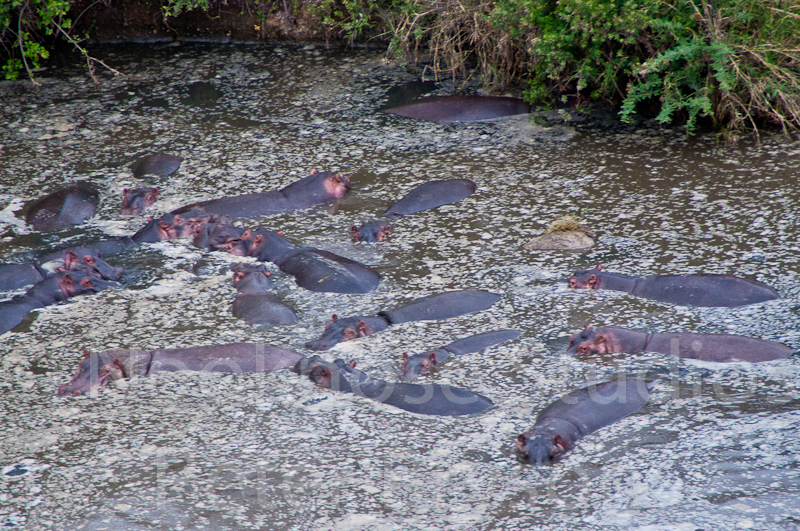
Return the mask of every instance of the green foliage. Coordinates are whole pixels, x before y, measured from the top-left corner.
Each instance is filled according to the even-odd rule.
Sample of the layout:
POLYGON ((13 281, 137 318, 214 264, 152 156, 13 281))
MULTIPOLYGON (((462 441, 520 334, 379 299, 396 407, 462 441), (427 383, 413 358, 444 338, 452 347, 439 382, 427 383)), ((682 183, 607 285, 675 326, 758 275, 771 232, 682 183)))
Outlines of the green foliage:
POLYGON ((631 121, 637 109, 657 107, 656 120, 666 124, 681 119, 692 134, 701 118, 709 116, 718 127, 739 129, 748 121, 756 130, 763 121, 778 123, 787 131, 800 128, 800 53, 796 37, 800 28, 800 1, 722 0, 687 0, 654 2, 642 0, 562 0, 556 3, 544 0, 526 0, 527 23, 538 30, 529 47, 534 58, 526 95, 532 101, 547 100, 549 95, 571 93, 581 98, 621 101, 621 119, 631 121))
POLYGON ((318 17, 322 24, 336 29, 351 42, 360 38, 381 24, 382 14, 385 10, 396 8, 398 4, 403 3, 390 0, 319 0, 308 5, 310 11, 318 17))
POLYGON ((66 32, 71 26, 71 19, 64 18, 70 6, 69 0, 0 0, 0 41, 5 49, 6 62, 3 66, 6 79, 16 80, 21 72, 27 71, 33 80, 32 71, 41 67, 41 61, 49 57, 49 52, 41 42, 44 37, 52 35, 56 32, 66 32))
POLYGON ((177 16, 186 11, 190 11, 194 9, 208 10, 210 6, 210 0, 164 0, 162 7, 165 17, 173 16, 177 16))

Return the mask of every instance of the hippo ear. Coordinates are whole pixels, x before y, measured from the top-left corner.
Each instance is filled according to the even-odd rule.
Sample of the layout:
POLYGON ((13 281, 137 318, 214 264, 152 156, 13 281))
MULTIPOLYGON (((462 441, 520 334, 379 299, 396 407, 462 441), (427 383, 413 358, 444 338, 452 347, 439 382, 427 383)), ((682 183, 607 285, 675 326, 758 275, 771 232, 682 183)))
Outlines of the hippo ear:
POLYGON ((318 170, 315 168, 314 167, 311 171, 311 175, 314 175, 318 173, 318 170))
POLYGON ((431 352, 429 356, 430 362, 431 360, 431 365, 436 365, 437 363, 435 352, 431 352))
POLYGON ((331 377, 331 373, 329 369, 326 367, 324 367, 320 369, 320 375, 324 378, 329 378, 331 377))
POLYGON ((407 352, 403 352, 402 355, 402 361, 401 372, 404 373, 406 369, 408 361, 408 356, 407 352))
POLYGON ((284 231, 282 230, 280 230, 275 233, 276 234, 281 237, 285 236, 284 235, 284 231))
POLYGON ((84 359, 89 358, 91 354, 89 350, 88 349, 84 349, 82 353, 84 357, 84 359))
POLYGON ((596 267, 597 270, 602 270, 602 264, 598 263, 598 265, 596 267))
POLYGON ((78 257, 74 252, 70 250, 65 255, 64 261, 67 269, 70 269, 72 264, 74 264, 77 260, 78 262, 78 257))
POLYGON ((351 360, 348 364, 351 368, 355 368, 357 364, 356 360, 351 360))
POLYGON ((369 331, 366 322, 362 320, 357 323, 357 329, 359 337, 361 336, 365 336, 369 335, 369 331))
POLYGON ((569 443, 559 435, 555 435, 553 439, 554 447, 551 453, 552 457, 569 449, 569 443))
POLYGON ((353 235, 353 239, 356 241, 361 241, 361 235, 356 225, 351 226, 351 231, 353 235))
POLYGON ((334 321, 334 322, 338 320, 338 315, 336 314, 332 314, 332 321, 334 321))
POLYGON ((527 437, 525 434, 520 434, 517 438, 516 445, 519 449, 525 446, 527 442, 527 437))

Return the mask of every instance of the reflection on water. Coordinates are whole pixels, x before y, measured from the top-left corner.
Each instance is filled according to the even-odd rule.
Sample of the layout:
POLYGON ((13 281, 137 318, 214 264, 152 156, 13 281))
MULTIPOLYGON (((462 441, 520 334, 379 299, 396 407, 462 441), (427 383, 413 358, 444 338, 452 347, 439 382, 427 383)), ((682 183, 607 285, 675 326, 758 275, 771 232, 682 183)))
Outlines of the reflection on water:
POLYGON ((475 124, 425 124, 377 112, 395 102, 397 87, 414 86, 414 77, 370 51, 331 52, 319 47, 109 47, 96 52, 129 75, 94 87, 79 67, 33 91, 26 83, 1 83, 4 171, 0 173, 0 251, 6 260, 25 261, 60 245, 133 234, 150 217, 194 201, 282 187, 316 168, 350 174, 353 188, 342 204, 241 222, 283 230, 286 238, 362 261, 384 276, 378 289, 367 295, 313 294, 272 267, 275 292, 298 312, 299 321, 284 327, 252 327, 229 314, 233 298, 228 255, 202 252, 187 242, 152 243, 109 260, 128 269, 125 288, 47 308, 0 339, 4 434, 0 442, 0 466, 29 465, 30 473, 4 477, 0 485, 4 523, 31 527, 158 529, 568 529, 794 529, 797 525, 797 456, 800 452, 797 359, 754 365, 714 365, 649 354, 580 361, 563 353, 570 333, 588 325, 619 325, 649 330, 739 333, 800 347, 798 289, 799 148, 778 138, 726 146, 657 129, 603 129, 578 112, 568 118, 579 126, 543 129, 524 119, 475 124), (359 368, 376 377, 396 379, 402 352, 421 353, 475 333, 504 328, 523 329, 522 339, 446 362, 427 379, 468 388, 493 399, 496 408, 472 418, 422 418, 358 397, 327 392, 287 371, 261 375, 164 374, 103 389, 96 397, 58 398, 55 391, 75 372, 82 350, 170 348, 258 340, 304 352, 304 343, 318 337, 330 315, 366 315, 447 289, 486 289, 502 294, 502 301, 485 312, 444 321, 408 323, 339 347, 326 356, 358 360, 359 368), (581 440, 559 464, 537 468, 519 465, 513 457, 515 436, 531 427, 536 413, 556 398, 593 380, 641 373, 660 378, 650 402, 638 413, 581 440), (775 286, 783 300, 734 309, 676 307, 615 292, 575 291, 563 282, 573 270, 597 265, 631 275, 704 272, 742 275, 775 286), (376 215, 418 183, 454 177, 477 182, 478 192, 460 203, 400 219, 385 244, 352 244, 348 228, 376 215), (87 181, 102 192, 98 214, 83 226, 52 234, 30 232, 13 213, 48 189, 75 180, 87 181), (599 244, 587 253, 527 252, 521 246, 563 213, 576 215, 599 236, 599 244), (172 153, 186 159, 172 176, 133 178, 128 166, 148 153, 172 153), (141 218, 118 215, 122 189, 158 185, 161 198, 141 218))

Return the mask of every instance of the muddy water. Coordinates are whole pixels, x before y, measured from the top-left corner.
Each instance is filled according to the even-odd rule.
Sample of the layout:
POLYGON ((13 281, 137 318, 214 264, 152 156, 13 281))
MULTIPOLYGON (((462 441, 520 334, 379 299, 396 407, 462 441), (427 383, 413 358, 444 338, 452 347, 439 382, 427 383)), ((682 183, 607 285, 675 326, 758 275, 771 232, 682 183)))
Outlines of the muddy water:
POLYGON ((364 296, 305 292, 273 267, 276 294, 298 311, 299 321, 284 327, 252 327, 232 317, 231 256, 202 252, 184 241, 146 245, 110 260, 127 268, 124 287, 42 310, 1 339, 0 517, 6 525, 40 529, 648 529, 795 529, 800 521, 798 454, 800 450, 800 381, 797 358, 761 364, 707 364, 648 354, 581 361, 563 353, 569 335, 584 324, 615 324, 656 331, 735 332, 800 347, 798 232, 800 228, 800 148, 775 137, 723 147, 709 137, 689 141, 680 133, 647 128, 603 129, 576 112, 562 125, 546 129, 519 118, 484 124, 441 125, 416 122, 376 112, 389 101, 400 102, 404 89, 448 91, 448 86, 412 85, 414 77, 369 51, 341 53, 319 48, 160 46, 95 51, 129 76, 92 86, 81 69, 42 78, 38 91, 23 83, 1 83, 2 165, 0 176, 0 251, 5 261, 23 261, 62 244, 133 234, 146 218, 196 200, 282 187, 316 168, 350 174, 354 188, 343 203, 241 223, 280 229, 293 241, 333 251, 373 266, 384 276, 380 288, 364 296), (492 398, 496 407, 481 415, 460 419, 419 417, 360 398, 327 392, 287 371, 259 375, 165 374, 111 386, 90 397, 61 398, 55 392, 74 372, 83 350, 170 348, 256 340, 297 350, 320 333, 329 315, 367 315, 437 291, 470 288, 500 292, 503 300, 485 312, 450 320, 404 324, 328 352, 325 356, 357 359, 361 369, 378 377, 394 379, 402 352, 418 353, 479 332, 512 327, 525 331, 518 341, 445 362, 429 380, 466 387, 492 398), (639 412, 582 440, 560 463, 537 468, 518 464, 513 457, 514 437, 531 426, 536 412, 567 391, 620 374, 660 377, 650 402, 639 412), (596 265, 634 275, 702 272, 736 274, 776 286, 783 299, 737 309, 678 307, 611 292, 573 291, 562 281, 572 269, 596 265), (375 215, 418 183, 464 176, 478 183, 478 193, 459 203, 397 221, 389 241, 376 245, 352 244, 348 228, 375 215), (21 207, 59 184, 77 180, 92 182, 103 198, 97 216, 80 227, 49 234, 30 232, 20 220, 21 207), (599 235, 599 245, 586 253, 528 252, 521 246, 562 214, 576 214, 599 235), (140 156, 160 152, 179 154, 187 159, 174 176, 133 178, 128 166, 140 156), (123 187, 158 186, 162 197, 145 216, 126 218, 117 213, 123 187))

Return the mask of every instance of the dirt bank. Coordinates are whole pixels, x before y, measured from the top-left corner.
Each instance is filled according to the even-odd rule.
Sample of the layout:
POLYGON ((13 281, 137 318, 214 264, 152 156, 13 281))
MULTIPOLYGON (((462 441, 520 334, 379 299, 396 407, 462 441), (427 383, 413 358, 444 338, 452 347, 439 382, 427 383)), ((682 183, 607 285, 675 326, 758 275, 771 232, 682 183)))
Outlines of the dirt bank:
POLYGON ((329 28, 322 25, 320 19, 305 6, 292 5, 288 11, 282 2, 249 2, 245 0, 211 1, 211 7, 206 11, 198 9, 185 12, 177 16, 165 17, 159 5, 147 0, 112 0, 95 4, 90 0, 83 0, 73 7, 71 14, 76 22, 75 27, 81 34, 87 34, 93 43, 140 42, 182 40, 188 41, 197 40, 246 42, 269 41, 342 41, 341 36, 329 28))

